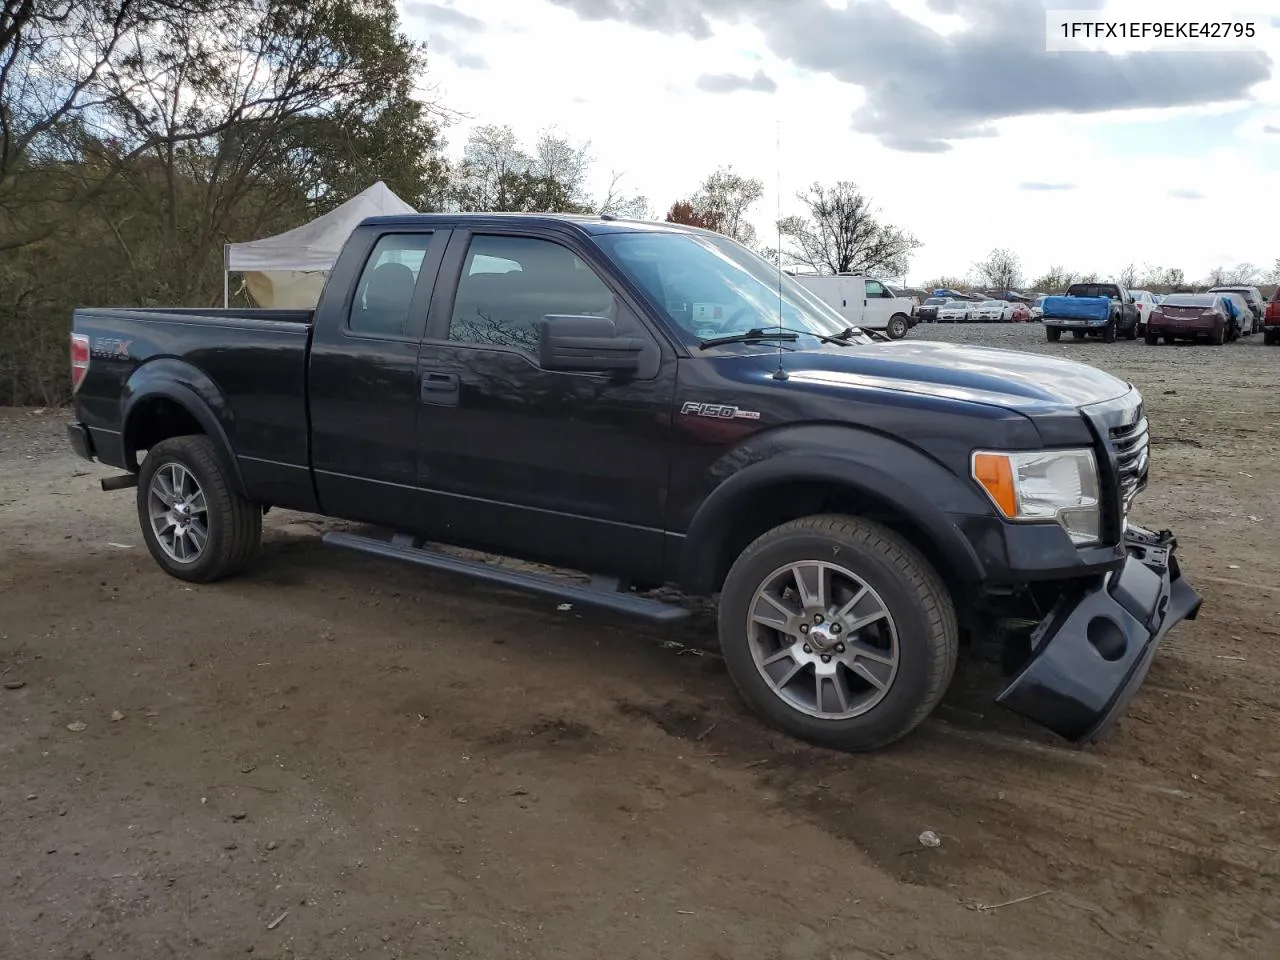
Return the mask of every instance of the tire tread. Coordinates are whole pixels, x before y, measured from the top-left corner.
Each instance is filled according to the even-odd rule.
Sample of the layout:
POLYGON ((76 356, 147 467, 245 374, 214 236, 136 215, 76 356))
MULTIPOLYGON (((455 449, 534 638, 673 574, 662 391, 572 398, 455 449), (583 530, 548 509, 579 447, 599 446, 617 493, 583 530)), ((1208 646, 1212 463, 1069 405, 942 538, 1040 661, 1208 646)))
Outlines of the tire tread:
MULTIPOLYGON (((791 520, 767 531, 750 543, 736 560, 728 575, 732 579, 736 569, 779 539, 794 533, 817 535, 858 545, 884 559, 907 585, 924 610, 932 642, 927 645, 932 660, 927 669, 928 685, 915 709, 886 736, 858 748, 875 749, 900 739, 921 723, 940 702, 953 677, 958 657, 959 641, 958 619, 949 592, 932 564, 912 545, 898 534, 879 524, 852 515, 840 514, 818 514, 791 520)), ((740 693, 747 694, 734 678, 740 693)))
MULTIPOLYGON (((166 570, 177 577, 195 582, 212 582, 230 577, 243 571, 258 550, 261 542, 262 514, 257 504, 241 496, 232 486, 218 450, 211 439, 204 435, 185 435, 164 440, 148 452, 147 463, 171 453, 175 459, 198 468, 209 511, 210 521, 223 526, 218 537, 210 530, 210 539, 217 543, 218 554, 211 562, 202 557, 190 568, 174 568, 157 557, 166 570)), ((139 479, 139 511, 145 537, 151 542, 143 506, 149 475, 139 479)), ((144 462, 144 475, 149 473, 144 462)))

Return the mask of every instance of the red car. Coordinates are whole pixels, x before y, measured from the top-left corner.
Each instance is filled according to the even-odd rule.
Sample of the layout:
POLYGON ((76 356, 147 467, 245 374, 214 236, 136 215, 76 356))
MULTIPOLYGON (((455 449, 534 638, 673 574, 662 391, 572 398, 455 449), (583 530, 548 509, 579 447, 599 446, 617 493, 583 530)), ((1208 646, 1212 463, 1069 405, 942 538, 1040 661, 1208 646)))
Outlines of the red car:
POLYGON ((1013 305, 1013 311, 1010 319, 1013 322, 1029 322, 1031 319, 1031 312, 1030 308, 1026 303, 1016 302, 1013 305))
POLYGON ((1270 345, 1280 344, 1280 287, 1278 287, 1266 305, 1263 321, 1264 343, 1270 345))
POLYGON ((1179 338, 1197 340, 1204 336, 1213 345, 1223 345, 1230 327, 1230 312, 1222 296, 1214 293, 1196 294, 1181 293, 1168 295, 1148 317, 1144 341, 1149 345, 1155 345, 1162 336, 1167 344, 1179 338))

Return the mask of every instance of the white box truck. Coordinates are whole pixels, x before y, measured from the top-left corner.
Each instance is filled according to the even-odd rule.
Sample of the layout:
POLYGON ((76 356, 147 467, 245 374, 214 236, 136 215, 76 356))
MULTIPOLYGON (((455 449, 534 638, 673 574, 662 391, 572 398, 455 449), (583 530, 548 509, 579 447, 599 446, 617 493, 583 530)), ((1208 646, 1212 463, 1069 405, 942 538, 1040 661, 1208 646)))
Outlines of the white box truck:
POLYGON ((892 339, 901 339, 918 321, 914 313, 915 299, 900 296, 883 281, 858 274, 816 275, 795 274, 794 279, 844 316, 852 326, 884 331, 892 339))

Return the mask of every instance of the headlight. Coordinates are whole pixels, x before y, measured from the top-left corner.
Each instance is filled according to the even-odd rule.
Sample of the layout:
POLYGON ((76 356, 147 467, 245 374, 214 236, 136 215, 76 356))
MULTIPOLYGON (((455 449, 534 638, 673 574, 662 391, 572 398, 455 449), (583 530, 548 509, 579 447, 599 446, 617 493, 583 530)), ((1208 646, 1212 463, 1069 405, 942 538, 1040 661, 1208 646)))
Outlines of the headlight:
POLYGON ((972 475, 1005 518, 1018 521, 1056 521, 1065 529, 1075 544, 1097 543, 1102 537, 1098 471, 1094 453, 1086 448, 1082 449, 1018 452, 977 451, 972 456, 972 475))

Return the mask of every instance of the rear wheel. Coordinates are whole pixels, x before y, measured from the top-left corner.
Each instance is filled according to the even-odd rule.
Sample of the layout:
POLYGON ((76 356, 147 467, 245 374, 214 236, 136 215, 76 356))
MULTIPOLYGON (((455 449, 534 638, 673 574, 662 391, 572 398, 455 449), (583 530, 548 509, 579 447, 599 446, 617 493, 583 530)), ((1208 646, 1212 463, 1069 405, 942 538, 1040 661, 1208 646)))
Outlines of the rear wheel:
POLYGON ((1056 342, 1060 340, 1061 331, 1058 329, 1045 327, 1045 330, 1048 342, 1056 342))
POLYGON ((937 572, 910 544, 885 527, 847 515, 822 515, 795 520, 766 532, 743 551, 726 578, 719 605, 719 638, 727 669, 743 697, 771 725, 799 739, 843 750, 862 751, 884 746, 906 735, 929 714, 941 698, 955 670, 959 633, 952 602, 937 572))
POLYGON ((211 582, 239 573, 248 563, 260 545, 262 514, 259 506, 237 494, 213 442, 203 434, 168 439, 151 448, 141 468, 137 490, 137 508, 143 536, 151 555, 162 568, 174 577, 193 582, 211 582))
POLYGON ((1102 335, 1102 339, 1107 343, 1115 343, 1117 334, 1116 323, 1112 320, 1104 329, 1102 335))
POLYGON ((1124 333, 1125 339, 1130 340, 1136 340, 1138 336, 1138 329, 1136 324, 1127 328, 1124 333))
POLYGON ((1274 345, 1279 342, 1280 330, 1274 329, 1264 329, 1263 342, 1267 345, 1274 345))
POLYGON ((1219 346, 1224 344, 1226 337, 1226 332, 1224 326, 1220 324, 1213 329, 1208 341, 1212 345, 1219 346))
POLYGON ((896 314, 891 317, 887 326, 887 333, 890 338, 896 340, 901 339, 906 336, 909 327, 908 318, 901 314, 896 314))
POLYGON ((1073 337, 1078 340, 1082 340, 1086 337, 1086 332, 1082 330, 1076 330, 1072 332, 1073 337))
POLYGON ((1144 337, 1145 343, 1148 345, 1157 345, 1159 342, 1159 334, 1148 331, 1144 337))

